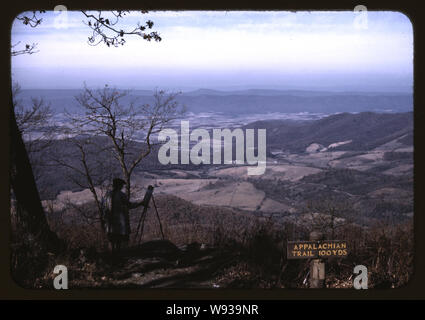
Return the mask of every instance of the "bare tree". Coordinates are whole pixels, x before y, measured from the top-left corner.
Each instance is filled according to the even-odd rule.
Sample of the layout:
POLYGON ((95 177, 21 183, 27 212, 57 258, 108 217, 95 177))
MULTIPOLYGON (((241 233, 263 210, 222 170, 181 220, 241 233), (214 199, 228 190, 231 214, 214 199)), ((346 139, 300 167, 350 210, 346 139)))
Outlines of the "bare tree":
MULTIPOLYGON (((86 11, 82 11, 83 15, 88 19, 84 23, 92 30, 92 34, 88 39, 88 43, 95 46, 103 42, 105 44, 109 47, 112 46, 117 47, 120 45, 124 45, 125 41, 124 36, 131 35, 135 35, 140 37, 145 40, 149 41, 153 40, 157 41, 161 41, 162 39, 156 31, 149 31, 153 28, 154 23, 150 20, 147 20, 143 25, 139 23, 134 27, 127 30, 119 27, 119 24, 123 17, 124 17, 130 13, 129 11, 111 11, 106 14, 102 11, 98 11, 94 13, 89 13, 86 11)), ((147 13, 147 11, 141 11, 141 13, 147 13)))
POLYGON ((308 217, 311 230, 317 230, 322 232, 333 240, 338 229, 352 223, 352 213, 353 209, 349 202, 345 200, 329 197, 319 200, 307 202, 307 212, 309 212, 308 217))
POLYGON ((11 45, 11 56, 16 56, 25 54, 29 54, 30 55, 38 52, 38 50, 36 50, 37 44, 38 43, 26 44, 24 45, 26 46, 21 47, 21 42, 19 41, 16 43, 11 45))
POLYGON ((156 143, 152 141, 153 135, 157 134, 168 124, 182 115, 185 111, 175 99, 178 93, 168 93, 164 91, 154 91, 152 104, 137 104, 137 101, 129 101, 129 92, 115 89, 106 86, 101 89, 93 90, 84 85, 84 91, 75 98, 83 110, 83 115, 67 114, 70 126, 66 130, 67 134, 73 136, 72 140, 75 152, 71 155, 62 155, 62 159, 56 159, 56 163, 69 169, 71 173, 68 178, 81 188, 88 188, 92 194, 99 214, 98 219, 103 229, 102 205, 101 200, 113 176, 121 173, 126 183, 126 193, 129 200, 131 195, 131 179, 135 169, 150 153, 156 143), (71 162, 77 158, 77 162, 71 162))
POLYGON ((32 97, 29 102, 24 102, 21 98, 21 87, 16 81, 12 86, 13 107, 18 127, 23 137, 27 151, 30 155, 30 157, 33 166, 35 166, 32 155, 48 147, 52 142, 55 131, 54 127, 51 122, 52 118, 52 112, 50 104, 45 102, 43 98, 36 98, 32 97))
MULTIPOLYGON (((25 146, 21 133, 18 127, 13 108, 9 113, 10 133, 10 182, 16 201, 16 210, 20 215, 21 227, 29 234, 40 240, 49 246, 62 245, 55 233, 50 230, 41 202, 36 184, 32 167, 25 146)), ((9 105, 13 106, 12 98, 9 105)))
MULTIPOLYGON (((16 17, 17 20, 22 22, 23 24, 32 28, 36 28, 38 26, 42 23, 42 18, 38 17, 46 11, 42 10, 40 11, 34 11, 21 14, 16 17)), ((22 47, 20 42, 16 43, 11 45, 11 56, 16 56, 26 54, 33 54, 37 52, 36 48, 38 43, 26 44, 22 47)))
MULTIPOLYGON (((138 22, 135 26, 129 28, 125 26, 121 26, 121 23, 126 16, 130 14, 130 11, 88 11, 80 10, 85 19, 84 23, 92 30, 92 34, 88 38, 88 43, 93 46, 103 43, 109 47, 117 47, 125 44, 125 36, 137 36, 147 41, 153 40, 158 42, 162 39, 157 31, 152 31, 154 24, 152 20, 147 20, 143 23, 138 22)), ((35 28, 41 24, 43 20, 40 16, 44 14, 46 10, 33 11, 22 13, 15 18, 28 27, 35 28)), ((11 45, 11 56, 16 56, 26 54, 33 54, 38 52, 36 43, 22 45, 18 42, 11 45)), ((145 14, 149 12, 142 9, 141 13, 145 14)))
MULTIPOLYGON (((93 196, 96 207, 96 215, 80 210, 78 206, 73 206, 83 217, 87 221, 93 221, 99 224, 102 231, 105 232, 105 222, 103 214, 102 199, 108 188, 113 175, 114 170, 111 159, 108 153, 109 146, 103 146, 101 141, 94 136, 83 136, 81 137, 75 137, 68 140, 71 145, 67 152, 53 152, 52 163, 68 169, 68 173, 66 174, 66 178, 82 189, 89 189, 93 196)), ((72 205, 68 202, 68 206, 72 205)))
MULTIPOLYGON (((16 82, 12 84, 12 103, 18 128, 21 134, 31 166, 35 181, 40 189, 40 178, 43 172, 43 167, 47 164, 46 160, 41 155, 41 151, 45 150, 52 142, 53 129, 49 123, 51 119, 51 112, 50 105, 46 104, 43 99, 31 98, 30 102, 24 101, 20 98, 21 90, 20 85, 16 82)), ((15 218, 17 222, 22 220, 22 211, 14 205, 12 212, 16 212, 15 218)), ((11 195, 14 199, 15 197, 13 190, 11 190, 11 195)))
POLYGON ((119 165, 126 184, 127 197, 130 197, 131 189, 131 178, 132 174, 141 161, 149 155, 154 144, 151 140, 152 136, 158 133, 168 124, 181 116, 184 110, 175 99, 178 93, 168 93, 162 90, 155 90, 153 96, 154 100, 153 104, 136 104, 136 102, 122 103, 123 98, 128 96, 129 92, 110 88, 106 85, 103 89, 94 90, 84 87, 84 92, 75 98, 85 112, 85 116, 81 117, 68 114, 71 125, 81 134, 107 137, 111 144, 112 155, 119 165), (135 144, 136 136, 138 141, 142 140, 144 145, 140 148, 135 144))

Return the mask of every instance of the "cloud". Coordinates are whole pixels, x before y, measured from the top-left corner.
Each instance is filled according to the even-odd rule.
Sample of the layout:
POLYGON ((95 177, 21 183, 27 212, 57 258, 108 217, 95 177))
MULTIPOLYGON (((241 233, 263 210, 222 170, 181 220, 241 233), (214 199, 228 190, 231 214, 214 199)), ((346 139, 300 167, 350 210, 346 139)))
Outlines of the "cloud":
POLYGON ((196 12, 189 11, 179 12, 165 12, 152 12, 146 15, 134 12, 129 15, 125 26, 132 26, 142 19, 152 19, 164 40, 159 43, 142 41, 136 37, 128 36, 126 46, 115 48, 108 48, 102 45, 93 48, 86 43, 91 31, 82 23, 83 17, 80 12, 68 12, 66 24, 69 28, 61 29, 54 28, 56 16, 53 12, 47 14, 42 28, 31 30, 15 23, 12 29, 12 43, 19 41, 27 43, 34 39, 39 43, 40 52, 29 57, 14 57, 13 68, 77 69, 83 73, 89 70, 114 69, 155 70, 166 75, 167 70, 183 72, 190 71, 200 71, 209 72, 221 70, 264 71, 302 73, 332 72, 345 73, 389 73, 412 74, 413 40, 412 27, 407 17, 397 12, 368 12, 368 29, 355 28, 354 21, 356 15, 352 12, 196 12))

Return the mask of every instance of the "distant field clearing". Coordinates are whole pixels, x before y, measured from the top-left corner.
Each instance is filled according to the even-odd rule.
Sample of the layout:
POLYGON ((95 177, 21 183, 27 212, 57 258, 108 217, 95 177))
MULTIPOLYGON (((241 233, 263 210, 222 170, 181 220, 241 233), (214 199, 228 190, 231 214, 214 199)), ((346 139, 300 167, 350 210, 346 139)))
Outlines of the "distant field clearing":
POLYGON ((304 177, 309 175, 318 173, 322 171, 321 169, 306 166, 302 166, 281 164, 282 165, 268 165, 265 174, 256 176, 247 176, 247 166, 241 166, 221 169, 215 170, 210 172, 210 174, 218 177, 232 177, 245 179, 249 178, 272 179, 276 178, 280 180, 298 181, 304 177))

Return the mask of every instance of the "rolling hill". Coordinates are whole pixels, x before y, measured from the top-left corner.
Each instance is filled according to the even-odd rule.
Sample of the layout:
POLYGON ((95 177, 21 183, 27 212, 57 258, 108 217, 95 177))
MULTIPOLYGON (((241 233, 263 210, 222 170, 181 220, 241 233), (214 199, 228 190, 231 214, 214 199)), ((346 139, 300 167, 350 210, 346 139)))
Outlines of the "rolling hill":
POLYGON ((344 113, 332 115, 325 118, 313 121, 295 121, 285 120, 261 121, 253 122, 243 128, 263 128, 267 129, 267 144, 269 148, 277 148, 293 152, 304 152, 308 146, 314 143, 324 146, 328 146, 333 143, 352 141, 341 145, 334 146, 333 150, 342 150, 363 151, 370 150, 387 143, 398 139, 398 142, 406 146, 413 146, 413 112, 390 114, 365 112, 356 114, 344 113))

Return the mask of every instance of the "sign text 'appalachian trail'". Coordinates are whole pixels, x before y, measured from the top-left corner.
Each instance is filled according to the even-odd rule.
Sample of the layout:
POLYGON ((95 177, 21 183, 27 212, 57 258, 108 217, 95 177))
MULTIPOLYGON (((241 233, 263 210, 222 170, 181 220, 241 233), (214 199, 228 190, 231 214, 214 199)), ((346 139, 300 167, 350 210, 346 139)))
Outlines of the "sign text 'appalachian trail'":
POLYGON ((287 259, 307 259, 311 258, 315 259, 319 258, 338 257, 342 258, 347 256, 348 252, 347 246, 347 242, 342 240, 324 240, 320 241, 288 241, 287 246, 287 259))

